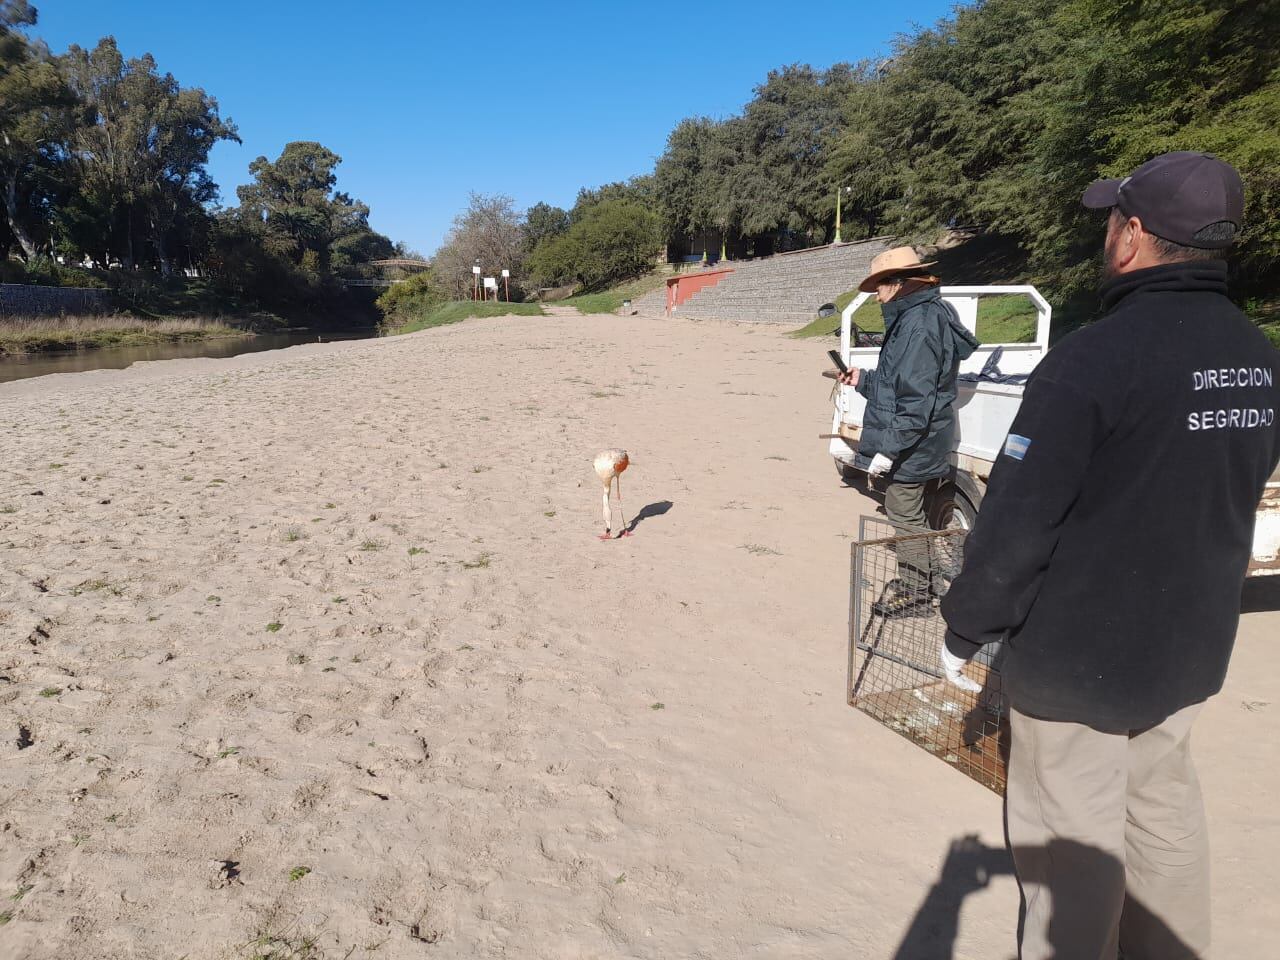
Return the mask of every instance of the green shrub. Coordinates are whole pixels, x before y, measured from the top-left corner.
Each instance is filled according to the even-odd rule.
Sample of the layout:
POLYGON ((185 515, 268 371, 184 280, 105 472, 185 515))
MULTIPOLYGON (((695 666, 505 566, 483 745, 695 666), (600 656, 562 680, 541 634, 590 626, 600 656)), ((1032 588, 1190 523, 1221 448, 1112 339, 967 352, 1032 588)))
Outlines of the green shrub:
POLYGON ((0 282, 9 283, 69 287, 106 288, 109 284, 91 271, 81 267, 63 265, 46 256, 37 256, 26 262, 14 260, 0 261, 0 282))
POLYGON ((445 302, 445 296, 435 283, 431 271, 423 271, 408 278, 401 283, 394 284, 377 298, 377 305, 384 315, 385 321, 393 324, 410 322, 417 318, 430 312, 445 302))
POLYGON ((598 290, 643 275, 652 269, 661 234, 658 217, 651 209, 633 200, 605 200, 593 206, 562 235, 543 241, 531 255, 528 266, 536 281, 549 285, 577 282, 584 291, 598 290))

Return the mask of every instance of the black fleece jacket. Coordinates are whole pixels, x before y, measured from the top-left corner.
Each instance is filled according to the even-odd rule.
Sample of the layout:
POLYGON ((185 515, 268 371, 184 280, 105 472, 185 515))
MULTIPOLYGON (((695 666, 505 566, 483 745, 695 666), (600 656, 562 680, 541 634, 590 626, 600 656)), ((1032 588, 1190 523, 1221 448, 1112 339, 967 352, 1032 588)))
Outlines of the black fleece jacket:
POLYGON ((1015 709, 1034 716, 1116 731, 1143 729, 1220 691, 1237 630, 1242 580, 1250 557, 1256 506, 1280 455, 1280 354, 1226 296, 1226 264, 1216 260, 1153 267, 1117 277, 1103 290, 1104 317, 1051 350, 1033 373, 966 547, 965 566, 942 603, 949 650, 968 659, 981 645, 1009 635, 1002 680, 1015 709))

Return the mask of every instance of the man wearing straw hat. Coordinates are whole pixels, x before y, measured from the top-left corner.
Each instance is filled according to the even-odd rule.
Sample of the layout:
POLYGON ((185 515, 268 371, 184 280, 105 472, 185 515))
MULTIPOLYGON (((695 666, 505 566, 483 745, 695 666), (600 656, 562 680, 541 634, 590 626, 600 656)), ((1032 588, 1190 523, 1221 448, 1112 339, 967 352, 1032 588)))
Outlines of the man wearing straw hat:
MULTIPOLYGON (((1251 553, 1256 507, 1279 457, 1280 357, 1261 331, 1228 299, 1225 251, 1241 229, 1244 187, 1234 168, 1207 153, 1179 152, 1156 156, 1124 179, 1096 181, 1083 195, 1084 207, 1108 211, 1101 318, 1051 350, 1032 375, 965 550, 965 565, 941 604, 948 628, 941 658, 948 678, 972 682, 960 672, 982 644, 1007 637, 1001 681, 1012 710, 1005 821, 1026 909, 1019 944, 1025 960, 1163 960, 1201 960, 1210 940, 1208 839, 1200 788, 1190 754, 1191 728, 1202 706, 1223 684, 1238 624, 1241 586, 1251 553)), ((1275 955, 1275 943, 1259 944, 1257 955, 1275 955)))
MULTIPOLYGON (((888 479, 884 510, 900 534, 928 530, 924 504, 927 483, 951 474, 950 456, 956 447, 957 374, 960 361, 972 354, 978 344, 940 294, 939 279, 928 272, 934 262, 923 262, 910 246, 887 249, 875 258, 859 290, 876 293, 884 320, 885 334, 876 369, 852 369, 839 380, 856 388, 867 401, 854 467, 888 479)), ((931 584, 927 544, 907 541, 898 547, 898 577, 874 607, 876 613, 885 616, 901 615, 929 604, 931 584)))

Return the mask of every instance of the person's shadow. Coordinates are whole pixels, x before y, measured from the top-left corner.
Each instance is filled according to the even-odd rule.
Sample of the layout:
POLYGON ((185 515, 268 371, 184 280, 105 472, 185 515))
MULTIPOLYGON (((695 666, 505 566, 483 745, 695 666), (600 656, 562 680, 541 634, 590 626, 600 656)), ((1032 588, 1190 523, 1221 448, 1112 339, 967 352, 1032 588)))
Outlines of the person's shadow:
MULTIPOLYGON (((953 960, 961 907, 966 896, 987 887, 993 877, 1014 874, 1014 860, 1009 848, 984 845, 975 834, 952 841, 938 878, 922 902, 905 933, 892 960, 953 960)), ((1094 928, 1099 912, 1108 909, 1108 905, 1082 891, 1090 889, 1076 879, 1069 890, 1047 890, 1053 909, 1048 936, 1056 957, 1098 956, 1098 952, 1080 943, 1080 931, 1094 928)), ((1044 847, 1018 848, 1019 861, 1044 856, 1055 864, 1070 865, 1075 875, 1106 877, 1117 872, 1122 883, 1125 865, 1108 853, 1075 841, 1056 838, 1044 847)), ((1131 897, 1126 897, 1120 922, 1122 944, 1125 928, 1141 930, 1148 953, 1141 955, 1162 960, 1195 960, 1197 954, 1145 906, 1131 897)), ((1025 893, 1018 924, 1020 938, 1025 907, 1025 893)), ((1099 892, 1108 886, 1100 883, 1095 889, 1099 892)), ((1118 960, 1125 960, 1123 950, 1118 960)))
POLYGON ((645 506, 637 513, 628 526, 628 532, 634 531, 641 522, 652 517, 662 516, 671 510, 674 505, 672 501, 667 500, 651 503, 645 506))

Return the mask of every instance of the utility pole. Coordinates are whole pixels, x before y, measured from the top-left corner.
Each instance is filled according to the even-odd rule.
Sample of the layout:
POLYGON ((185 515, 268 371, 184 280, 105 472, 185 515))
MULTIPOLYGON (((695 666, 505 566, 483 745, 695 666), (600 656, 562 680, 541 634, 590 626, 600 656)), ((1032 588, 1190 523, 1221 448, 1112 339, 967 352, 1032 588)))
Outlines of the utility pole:
POLYGON ((841 202, 842 194, 847 194, 851 193, 851 187, 846 186, 842 190, 838 188, 837 193, 836 220, 834 243, 838 244, 842 243, 841 232, 841 202))

